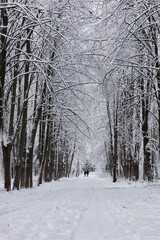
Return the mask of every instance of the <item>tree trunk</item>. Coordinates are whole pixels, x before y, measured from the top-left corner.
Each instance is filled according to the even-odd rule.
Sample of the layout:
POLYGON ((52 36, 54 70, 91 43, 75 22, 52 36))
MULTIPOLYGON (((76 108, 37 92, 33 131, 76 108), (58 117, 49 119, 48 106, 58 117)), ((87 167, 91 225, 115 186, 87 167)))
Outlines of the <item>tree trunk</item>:
POLYGON ((74 158, 75 151, 76 147, 76 143, 77 139, 75 138, 73 149, 71 157, 70 166, 69 165, 68 178, 71 173, 72 166, 74 158))
POLYGON ((157 97, 158 113, 158 158, 160 162, 160 67, 159 56, 158 47, 158 43, 156 37, 154 37, 155 39, 154 38, 155 49, 156 61, 157 75, 156 73, 157 81, 158 90, 157 97))
POLYGON ((45 136, 46 134, 45 141, 45 145, 43 154, 42 163, 41 164, 39 177, 38 182, 38 187, 41 183, 42 184, 43 173, 45 164, 46 164, 46 156, 48 144, 49 132, 49 127, 50 129, 49 124, 48 122, 46 132, 45 136))
POLYGON ((114 131, 114 150, 113 165, 113 182, 116 182, 117 180, 117 163, 118 153, 117 155, 118 147, 118 133, 117 129, 118 125, 118 103, 117 99, 118 101, 118 97, 115 102, 116 106, 115 107, 115 116, 114 131))
POLYGON ((4 181, 4 186, 7 191, 11 190, 11 173, 10 158, 11 148, 11 144, 6 145, 6 146, 2 143, 3 158, 4 170, 4 177, 5 183, 4 181))
MULTIPOLYGON (((0 131, 2 130, 3 126, 3 106, 4 88, 5 81, 6 65, 6 58, 7 40, 7 36, 6 38, 7 33, 8 19, 7 10, 2 8, 0 11, 1 23, 0 30, 1 28, 0 33, 2 33, 2 35, 0 34, 0 68, 0 131)), ((7 2, 7 0, 6 1, 3 2, 7 2)))
POLYGON ((111 116, 110 111, 109 100, 106 104, 107 108, 107 112, 109 124, 109 129, 110 135, 109 137, 110 141, 110 145, 109 160, 110 161, 109 164, 111 172, 111 175, 113 175, 112 173, 114 158, 114 152, 113 148, 114 150, 113 144, 113 140, 112 127, 111 116))
MULTIPOLYGON (((143 178, 146 179, 147 177, 148 181, 151 181, 153 179, 152 166, 151 161, 151 157, 150 150, 147 145, 148 145, 149 141, 148 126, 149 108, 149 96, 144 96, 144 84, 143 79, 141 83, 142 97, 142 129, 143 141, 144 147, 143 145, 144 157, 144 163, 143 168, 144 174, 143 178)), ((149 92, 149 88, 150 84, 151 83, 147 82, 147 93, 149 92)))
POLYGON ((41 120, 42 110, 42 105, 44 100, 46 88, 46 83, 44 83, 43 90, 41 96, 40 101, 37 108, 36 112, 36 116, 35 116, 33 125, 31 133, 31 136, 27 153, 26 160, 26 179, 25 186, 26 188, 34 186, 33 185, 32 175, 33 167, 33 153, 35 141, 36 133, 37 133, 37 129, 40 118, 41 120))

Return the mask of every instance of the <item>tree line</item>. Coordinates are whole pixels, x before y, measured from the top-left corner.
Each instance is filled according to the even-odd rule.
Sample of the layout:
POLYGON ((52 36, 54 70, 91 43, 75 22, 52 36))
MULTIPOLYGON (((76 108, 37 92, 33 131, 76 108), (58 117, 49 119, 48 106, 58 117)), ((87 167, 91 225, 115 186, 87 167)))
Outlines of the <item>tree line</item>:
POLYGON ((77 141, 77 130, 78 122, 83 123, 77 113, 80 109, 77 103, 81 101, 80 88, 84 80, 79 76, 84 74, 84 66, 81 67, 77 49, 74 44, 79 34, 75 26, 77 25, 74 15, 77 15, 77 6, 66 1, 37 1, 28 0, 16 1, 11 1, 3 0, 0 4, 0 112, 1 160, 3 164, 4 172, 4 188, 11 191, 11 179, 13 179, 13 189, 27 188, 33 186, 33 175, 37 176, 38 180, 38 185, 45 181, 55 180, 61 177, 70 175, 72 165, 77 141))
MULTIPOLYGON (((4 173, 4 188, 11 191, 11 179, 13 179, 13 189, 33 187, 33 174, 37 178, 39 186, 43 181, 55 180, 61 177, 70 175, 77 148, 83 152, 85 145, 80 147, 84 142, 79 135, 80 131, 84 136, 90 127, 86 124, 88 116, 84 109, 91 108, 92 98, 96 98, 96 89, 102 89, 103 97, 98 97, 101 104, 97 107, 100 109, 105 101, 105 117, 102 122, 105 127, 102 139, 96 139, 105 154, 105 159, 106 170, 110 172, 115 182, 119 176, 132 180, 144 179, 150 181, 158 178, 159 172, 160 146, 160 62, 159 58, 160 38, 160 5, 158 0, 150 1, 135 0, 123 1, 104 0, 98 1, 71 1, 61 0, 47 1, 20 0, 14 1, 3 0, 0 4, 0 133, 0 150, 4 173), (91 84, 95 83, 93 89, 89 90, 91 84)), ((93 111, 92 126, 95 120, 93 111)))
MULTIPOLYGON (((112 31, 112 39, 109 44, 110 48, 109 53, 105 59, 106 69, 103 80, 104 95, 106 99, 106 110, 107 118, 106 122, 107 128, 107 137, 105 141, 105 148, 107 159, 106 169, 112 174, 114 183, 118 177, 123 177, 132 180, 144 179, 150 181, 158 179, 159 175, 160 147, 160 58, 159 54, 160 46, 160 5, 159 1, 143 1, 131 0, 129 1, 120 1, 115 4, 113 13, 108 22, 108 27, 113 26, 115 31, 112 31)), ((100 25, 104 27, 104 21, 100 25)))

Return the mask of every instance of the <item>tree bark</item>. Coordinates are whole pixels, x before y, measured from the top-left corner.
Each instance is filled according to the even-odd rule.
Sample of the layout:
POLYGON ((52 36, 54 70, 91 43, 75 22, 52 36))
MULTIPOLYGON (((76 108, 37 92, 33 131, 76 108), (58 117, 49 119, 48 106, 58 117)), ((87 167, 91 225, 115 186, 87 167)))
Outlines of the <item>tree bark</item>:
POLYGON ((42 105, 44 100, 46 89, 46 83, 44 83, 43 89, 42 91, 41 98, 36 111, 36 115, 34 119, 33 128, 32 126, 31 136, 27 153, 26 160, 26 179, 25 186, 26 188, 34 186, 33 185, 32 173, 33 169, 33 152, 34 148, 35 140, 36 135, 39 121, 41 119, 42 111, 42 105))
POLYGON ((14 178, 18 181, 14 181, 14 188, 17 188, 17 190, 19 189, 20 185, 21 178, 25 176, 22 176, 25 171, 24 170, 25 166, 24 153, 24 149, 26 148, 26 144, 27 128, 27 121, 28 109, 28 105, 29 83, 29 63, 26 63, 25 70, 25 74, 26 72, 24 79, 24 99, 22 119, 22 123, 20 135, 20 141, 18 151, 17 168, 16 166, 17 172, 16 170, 17 177, 14 178), (21 177, 18 177, 19 176, 21 177))
POLYGON ((45 145, 43 154, 42 163, 41 164, 39 177, 38 182, 38 187, 41 183, 42 185, 43 174, 44 168, 46 161, 46 156, 48 144, 48 140, 49 136, 48 137, 49 133, 49 122, 47 125, 46 133, 45 136, 46 134, 45 141, 45 145))
MULTIPOLYGON (((4 117, 4 105, 3 107, 4 99, 4 91, 5 81, 6 67, 6 63, 7 43, 7 37, 8 17, 7 10, 4 8, 3 7, 0 11, 1 23, 0 30, 1 34, 0 35, 0 47, 1 45, 0 54, 0 135, 2 131, 2 135, 3 137, 3 132, 6 132, 5 128, 6 128, 3 117, 4 117)), ((11 188, 11 180, 10 163, 11 143, 9 139, 3 139, 2 142, 3 161, 4 169, 4 186, 7 190, 8 192, 11 188), (5 142, 8 141, 8 143, 5 142)), ((3 2, 7 4, 7 0, 3 2)))
MULTIPOLYGON (((153 178, 152 168, 151 159, 150 149, 148 149, 149 137, 148 132, 149 128, 148 127, 149 109, 149 96, 144 96, 144 83, 143 78, 141 83, 142 97, 142 129, 143 141, 144 147, 143 145, 144 157, 144 166, 143 164, 144 177, 143 175, 144 181, 147 177, 148 181, 151 181, 153 178)), ((147 93, 149 93, 149 88, 150 84, 151 83, 147 82, 147 93)))
POLYGON ((11 169, 10 158, 11 148, 11 144, 7 144, 6 147, 2 142, 2 147, 4 163, 4 177, 5 183, 4 181, 4 186, 7 191, 11 190, 11 169))
MULTIPOLYGON (((5 82, 6 66, 6 62, 7 44, 7 35, 8 17, 7 10, 2 8, 0 11, 1 22, 2 26, 0 26, 0 31, 2 34, 0 36, 0 47, 1 45, 0 54, 0 131, 2 130, 3 126, 3 107, 4 89, 5 82)), ((3 1, 6 2, 8 1, 3 1)))
POLYGON ((73 162, 74 158, 75 151, 76 147, 76 143, 77 139, 75 138, 74 142, 73 151, 72 152, 70 164, 68 174, 68 178, 70 176, 73 162))
POLYGON ((109 162, 110 160, 109 164, 111 173, 111 175, 113 175, 112 172, 113 165, 114 159, 114 152, 113 148, 114 150, 113 143, 113 139, 112 128, 112 124, 110 111, 109 100, 106 104, 107 108, 108 119, 109 123, 109 128, 110 138, 109 136, 110 142, 110 147, 109 151, 110 149, 109 156, 109 162))
POLYGON ((117 180, 117 163, 118 153, 117 155, 118 147, 118 133, 117 129, 118 125, 118 101, 117 103, 118 97, 115 101, 116 106, 115 107, 115 116, 114 131, 114 150, 113 165, 113 182, 116 182, 117 180))

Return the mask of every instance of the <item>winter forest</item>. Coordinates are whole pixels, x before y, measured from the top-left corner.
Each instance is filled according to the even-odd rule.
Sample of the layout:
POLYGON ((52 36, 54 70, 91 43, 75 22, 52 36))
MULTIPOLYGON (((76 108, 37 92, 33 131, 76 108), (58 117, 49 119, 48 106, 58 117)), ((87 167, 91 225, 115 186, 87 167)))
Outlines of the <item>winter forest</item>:
POLYGON ((75 0, 1 0, 0 7, 0 142, 0 169, 1 181, 7 191, 15 189, 32 188, 35 177, 38 186, 44 182, 48 182, 62 178, 80 174, 86 162, 99 171, 108 172, 112 177, 114 183, 120 178, 136 181, 140 179, 151 182, 159 178, 160 164, 160 58, 159 54, 160 48, 160 4, 159 0, 75 0))
POLYGON ((160 240, 160 60, 160 0, 0 0, 0 224, 0 239, 5 240, 116 240, 160 240))

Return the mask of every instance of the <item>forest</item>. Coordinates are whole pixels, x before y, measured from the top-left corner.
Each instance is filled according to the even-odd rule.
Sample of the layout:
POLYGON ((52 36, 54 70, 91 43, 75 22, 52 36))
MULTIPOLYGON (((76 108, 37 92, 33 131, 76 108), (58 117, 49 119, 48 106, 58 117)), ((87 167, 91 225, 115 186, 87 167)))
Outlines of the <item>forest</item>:
POLYGON ((33 188, 35 178, 38 186, 43 183, 80 173, 86 161, 95 166, 99 170, 110 173, 115 183, 120 177, 132 181, 142 180, 151 182, 159 178, 160 170, 160 32, 160 0, 37 0, 1 0, 0 7, 0 179, 4 184, 3 188, 9 191, 14 189, 33 188))

